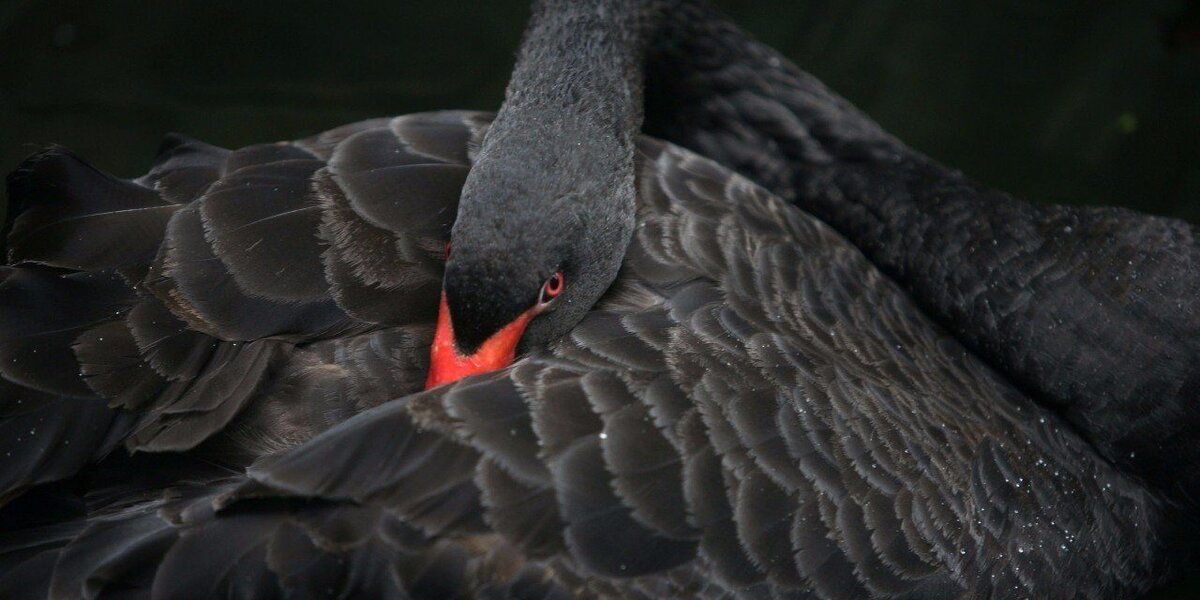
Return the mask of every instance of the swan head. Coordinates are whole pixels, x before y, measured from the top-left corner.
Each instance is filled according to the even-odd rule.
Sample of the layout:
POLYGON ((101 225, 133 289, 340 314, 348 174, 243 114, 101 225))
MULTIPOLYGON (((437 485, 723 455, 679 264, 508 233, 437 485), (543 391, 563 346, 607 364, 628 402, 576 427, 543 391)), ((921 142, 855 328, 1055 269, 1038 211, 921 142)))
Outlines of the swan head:
POLYGON ((546 127, 526 126, 528 119, 505 120, 503 112, 491 127, 465 183, 450 243, 427 387, 433 387, 471 375, 507 367, 519 352, 541 347, 563 336, 583 318, 615 279, 633 233, 635 209, 633 137, 592 119, 577 119, 565 114, 544 122, 546 127))
POLYGON ((518 351, 539 347, 563 336, 582 319, 615 279, 633 232, 635 212, 634 158, 636 137, 641 127, 643 96, 642 47, 650 28, 651 2, 641 7, 614 7, 608 2, 536 2, 501 109, 486 134, 463 188, 443 282, 443 298, 431 359, 428 387, 509 365, 518 351))

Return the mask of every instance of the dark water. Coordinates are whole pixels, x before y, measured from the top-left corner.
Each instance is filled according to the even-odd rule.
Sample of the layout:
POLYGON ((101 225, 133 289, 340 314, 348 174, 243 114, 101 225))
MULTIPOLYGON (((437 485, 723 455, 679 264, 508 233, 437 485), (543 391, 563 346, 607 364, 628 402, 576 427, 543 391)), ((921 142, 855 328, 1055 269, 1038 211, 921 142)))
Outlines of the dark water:
MULTIPOLYGON (((1200 2, 1181 0, 805 0, 789 2, 732 2, 718 2, 733 19, 827 82, 913 146, 989 184, 1037 202, 1110 204, 1200 221, 1200 2)), ((362 118, 441 108, 494 109, 499 103, 527 9, 525 0, 458 2, 271 0, 0 0, 0 170, 11 170, 23 156, 50 142, 69 146, 115 174, 132 177, 145 171, 164 132, 176 131, 226 146, 293 138, 362 118)), ((1200 597, 1194 589, 1162 598, 1200 597)))

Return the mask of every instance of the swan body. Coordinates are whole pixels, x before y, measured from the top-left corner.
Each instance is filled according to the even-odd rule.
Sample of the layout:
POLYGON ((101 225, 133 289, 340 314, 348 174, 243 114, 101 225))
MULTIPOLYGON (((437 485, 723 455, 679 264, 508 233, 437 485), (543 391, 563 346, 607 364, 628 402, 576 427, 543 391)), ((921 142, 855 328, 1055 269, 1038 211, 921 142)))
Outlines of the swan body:
MULTIPOLYGON (((294 594, 315 584, 301 565, 332 569, 348 593, 367 569, 394 594, 416 594, 423 577, 512 591, 530 577, 559 594, 676 597, 776 594, 822 598, 878 596, 1115 597, 1143 588, 1166 559, 1158 532, 1167 530, 1159 496, 1108 464, 1054 414, 1032 402, 929 320, 902 291, 831 228, 701 157, 652 139, 637 142, 638 221, 617 282, 569 335, 497 373, 408 396, 422 387, 444 241, 473 145, 487 130, 486 115, 436 112, 352 125, 308 140, 228 152, 177 140, 148 178, 108 185, 141 188, 144 207, 108 204, 93 212, 62 201, 27 208, 25 227, 61 228, 63 244, 37 250, 13 244, 23 258, 77 268, 101 290, 120 286, 102 272, 145 273, 124 291, 123 304, 70 330, 84 377, 41 382, 5 364, 4 376, 66 394, 81 385, 138 417, 122 431, 129 450, 189 450, 194 457, 253 460, 248 479, 210 467, 114 465, 112 479, 168 477, 173 494, 102 498, 74 523, 71 537, 11 568, 9 581, 50 562, 48 590, 61 597, 139 586, 160 598, 250 593, 247 582, 294 594), (66 241, 127 236, 145 234, 147 265, 90 263, 66 241), (160 207, 171 214, 153 240, 145 220, 160 207), (276 279, 273 259, 313 278, 276 279), (404 272, 404 280, 375 283, 369 275, 404 272), (310 302, 271 300, 313 289, 310 302), (279 555, 296 543, 305 551, 279 555)), ((82 277, 11 266, 5 292, 24 290, 82 277)), ((27 176, 89 169, 68 154, 50 153, 28 168, 27 176)), ((28 473, 30 484, 56 460, 75 460, 64 450, 28 473)), ((37 344, 61 333, 30 336, 37 344)))
POLYGON ((1078 270, 1081 260, 1116 256, 1135 238, 1149 245, 1146 278, 1187 257, 1186 228, 1129 215, 1088 220, 1066 210, 1078 230, 1064 238, 1044 229, 1046 215, 987 193, 897 143, 837 98, 692 2, 539 2, 500 113, 430 113, 351 124, 304 140, 227 150, 177 136, 168 139, 150 174, 127 182, 107 176, 61 148, 35 155, 8 179, 14 209, 0 299, 0 424, 7 446, 0 482, 5 523, 19 523, 0 540, 0 591, 32 597, 303 597, 315 594, 432 597, 1120 598, 1142 593, 1186 568, 1193 511, 1191 467, 1172 473, 1162 457, 1193 453, 1187 367, 1197 359, 1180 311, 1145 317, 1198 280, 1184 268, 1175 288, 1093 286, 1078 270), (1138 340, 1130 361, 1170 355, 1136 381, 1088 378, 1115 361, 1100 343, 1121 333, 1138 340), (645 93, 646 125, 738 168, 767 188, 676 145, 637 135, 645 93), (682 87, 684 107, 663 117, 663 91, 682 87), (1058 342, 1034 334, 1047 318, 1067 332, 1058 342), (675 79, 661 77, 666 57, 681 67, 675 79), (723 109, 748 107, 742 119, 719 118, 723 109), (1179 323, 1184 333, 1155 334, 1161 324, 1179 323), (1047 371, 1071 347, 1080 357, 1047 371), (1126 232, 1106 246, 1103 231, 1126 232))

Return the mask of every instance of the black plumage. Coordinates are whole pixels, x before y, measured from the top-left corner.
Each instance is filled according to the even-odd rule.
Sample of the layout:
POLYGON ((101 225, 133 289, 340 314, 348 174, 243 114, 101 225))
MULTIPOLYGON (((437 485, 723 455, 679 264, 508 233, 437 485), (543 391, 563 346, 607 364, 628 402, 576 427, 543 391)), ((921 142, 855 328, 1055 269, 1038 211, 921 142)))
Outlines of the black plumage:
MULTIPOLYGON (((950 586, 975 594, 1100 597, 1141 588, 1163 560, 1161 500, 1096 455, 1058 416, 1030 401, 964 350, 842 238, 816 220, 687 152, 649 140, 641 142, 638 180, 662 191, 638 213, 665 235, 635 237, 618 284, 569 336, 498 374, 468 380, 371 409, 283 455, 260 460, 247 482, 206 485, 184 495, 89 516, 85 533, 51 550, 67 557, 53 577, 60 589, 151 580, 164 595, 194 580, 226 594, 315 584, 331 577, 366 591, 381 582, 369 569, 402 565, 384 522, 419 529, 432 540, 418 554, 483 535, 519 550, 532 562, 589 581, 575 593, 692 594, 697 576, 710 594, 767 592, 828 597, 899 594, 950 586), (344 570, 331 574, 290 565, 328 560, 324 529, 359 514, 371 515, 338 555, 344 570), (670 231, 711 238, 679 245, 670 231)), ((176 371, 177 383, 199 386, 205 369, 244 378, 242 355, 259 343, 287 347, 256 377, 261 387, 237 385, 242 402, 229 423, 182 430, 210 432, 209 453, 237 447, 252 454, 292 445, 360 410, 419 389, 423 368, 416 359, 408 378, 389 372, 406 351, 420 356, 430 330, 408 330, 414 341, 406 346, 395 327, 373 323, 359 336, 294 342, 264 340, 238 346, 230 358, 211 357, 201 371, 176 371), (300 424, 285 419, 288 387, 303 395, 327 393, 341 414, 300 424)), ((126 441, 136 447, 150 431, 172 443, 171 425, 195 412, 208 415, 223 392, 147 410, 142 428, 126 441)), ((100 331, 140 312, 115 313, 100 331)))
MULTIPOLYGON (((130 182, 110 179, 63 151, 36 158, 9 181, 17 215, 0 300, 6 311, 0 332, 0 429, 9 432, 49 417, 0 469, 7 504, 0 536, 0 594, 42 597, 480 597, 1111 598, 1138 594, 1186 567, 1175 538, 1187 532, 1186 510, 1130 462, 1113 463, 1093 440, 1114 422, 1079 422, 982 359, 931 317, 861 249, 806 212, 709 160, 665 142, 629 135, 633 221, 613 284, 571 317, 554 317, 566 333, 533 343, 512 367, 422 392, 445 251, 459 208, 469 168, 486 157, 489 115, 448 111, 366 121, 302 140, 228 151, 173 136, 149 175, 130 182), (89 243, 22 236, 22 228, 76 217, 89 243), (135 233, 146 248, 111 256, 97 250, 135 233), (46 365, 26 360, 36 351, 57 357, 46 365)), ((845 177, 882 178, 854 169, 880 157, 869 145, 834 153, 813 141, 802 155, 847 162, 845 177)), ((747 131, 784 131, 794 117, 757 103, 767 118, 743 119, 747 131)), ((875 134, 849 117, 837 135, 875 134)))
POLYGON ((1113 207, 1035 205, 983 187, 901 143, 835 93, 701 3, 680 2, 646 51, 646 132, 696 151, 750 178, 833 226, 975 353, 1044 404, 1055 406, 1107 459, 1140 474, 1179 503, 1193 505, 1200 494, 1200 445, 1194 442, 1200 423, 1200 318, 1192 307, 1200 293, 1200 234, 1194 224, 1113 207), (1170 441, 1148 449, 1142 442, 1152 437, 1170 441))

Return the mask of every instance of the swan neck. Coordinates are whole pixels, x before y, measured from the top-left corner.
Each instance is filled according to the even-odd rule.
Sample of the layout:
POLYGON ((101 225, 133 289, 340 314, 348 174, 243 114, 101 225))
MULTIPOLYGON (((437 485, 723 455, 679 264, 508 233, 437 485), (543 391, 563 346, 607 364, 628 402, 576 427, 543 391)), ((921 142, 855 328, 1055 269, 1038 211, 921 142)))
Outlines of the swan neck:
POLYGON ((502 124, 513 118, 556 118, 569 127, 584 127, 591 133, 614 134, 623 142, 631 142, 640 130, 643 118, 643 58, 645 45, 658 21, 657 3, 644 0, 541 0, 536 2, 497 121, 502 124))

